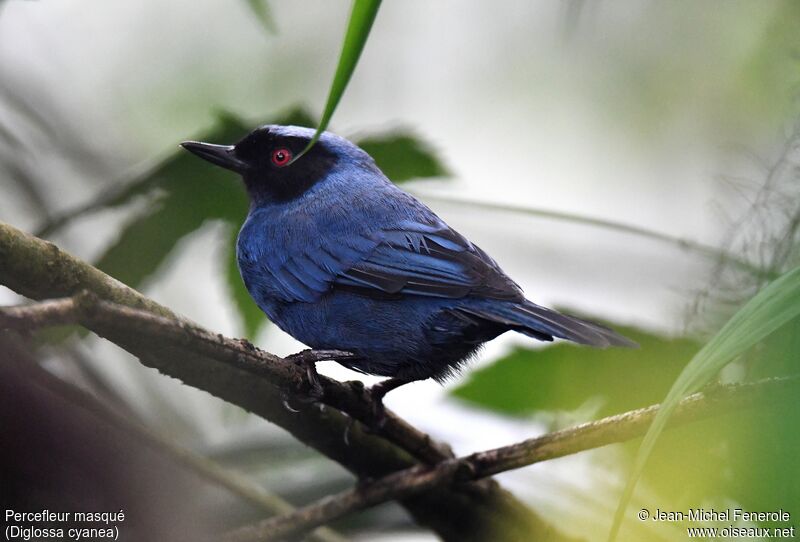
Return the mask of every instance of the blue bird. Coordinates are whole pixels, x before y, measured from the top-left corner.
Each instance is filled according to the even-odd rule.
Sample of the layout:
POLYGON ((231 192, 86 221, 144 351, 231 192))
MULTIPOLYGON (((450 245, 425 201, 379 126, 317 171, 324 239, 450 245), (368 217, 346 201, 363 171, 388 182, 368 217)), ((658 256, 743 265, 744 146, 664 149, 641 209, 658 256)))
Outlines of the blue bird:
POLYGON ((237 257, 242 279, 255 302, 278 327, 313 349, 342 350, 355 356, 336 360, 349 368, 368 374, 391 377, 370 388, 378 405, 387 391, 409 382, 430 378, 441 380, 457 371, 484 343, 510 330, 544 341, 552 341, 554 337, 597 347, 636 345, 606 327, 543 307, 527 300, 519 286, 507 276, 490 256, 446 224, 432 210, 390 182, 367 153, 346 139, 326 131, 307 154, 298 157, 314 133, 311 129, 292 126, 268 125, 256 129, 233 146, 184 141, 182 146, 203 159, 242 175, 251 203, 248 216, 238 236, 237 257))

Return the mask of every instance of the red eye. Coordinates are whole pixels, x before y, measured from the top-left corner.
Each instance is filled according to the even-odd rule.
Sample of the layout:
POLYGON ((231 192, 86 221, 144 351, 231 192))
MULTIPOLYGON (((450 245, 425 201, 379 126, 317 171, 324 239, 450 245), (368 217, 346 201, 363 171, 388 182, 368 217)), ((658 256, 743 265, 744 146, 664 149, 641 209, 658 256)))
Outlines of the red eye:
POLYGON ((286 148, 279 148, 274 150, 273 151, 271 157, 272 163, 277 166, 280 167, 286 166, 292 159, 292 154, 290 150, 286 148))

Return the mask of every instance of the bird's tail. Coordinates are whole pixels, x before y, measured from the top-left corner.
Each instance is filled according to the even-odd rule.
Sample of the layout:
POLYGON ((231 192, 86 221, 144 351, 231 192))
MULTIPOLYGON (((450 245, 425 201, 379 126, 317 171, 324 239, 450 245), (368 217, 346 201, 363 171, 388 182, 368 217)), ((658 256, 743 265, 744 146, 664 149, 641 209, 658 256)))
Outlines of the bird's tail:
POLYGON ((462 311, 485 320, 506 325, 510 329, 541 340, 550 340, 554 337, 565 339, 581 344, 604 348, 611 346, 638 347, 636 343, 602 325, 558 312, 535 304, 527 300, 519 303, 488 303, 482 307, 458 308, 462 311))

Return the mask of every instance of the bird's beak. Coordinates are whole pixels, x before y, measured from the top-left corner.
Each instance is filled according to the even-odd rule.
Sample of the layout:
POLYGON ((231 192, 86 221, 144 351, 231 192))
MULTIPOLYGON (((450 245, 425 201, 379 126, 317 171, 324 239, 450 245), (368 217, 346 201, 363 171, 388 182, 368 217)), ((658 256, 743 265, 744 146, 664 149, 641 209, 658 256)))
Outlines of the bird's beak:
POLYGON ((232 145, 219 145, 193 141, 187 141, 180 144, 183 148, 198 156, 203 159, 223 168, 239 173, 244 172, 247 168, 247 164, 236 157, 234 153, 235 147, 232 145))

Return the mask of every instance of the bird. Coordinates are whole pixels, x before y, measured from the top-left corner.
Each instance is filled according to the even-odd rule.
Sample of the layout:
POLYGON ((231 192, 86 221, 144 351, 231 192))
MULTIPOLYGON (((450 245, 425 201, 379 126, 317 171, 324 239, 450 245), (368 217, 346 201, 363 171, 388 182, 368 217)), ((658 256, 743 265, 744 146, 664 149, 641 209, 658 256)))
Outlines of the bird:
MULTIPOLYGON (((203 159, 240 175, 250 199, 249 213, 237 237, 236 254, 240 274, 251 297, 273 323, 314 351, 334 350, 348 353, 335 361, 364 374, 388 377, 369 388, 373 399, 381 406, 385 393, 407 383, 431 378, 441 382, 458 373, 485 343, 510 330, 541 341, 561 339, 595 347, 636 347, 635 343, 605 326, 541 306, 527 299, 522 290, 486 252, 444 222, 431 209, 390 181, 367 153, 349 140, 327 131, 307 150, 315 131, 309 127, 261 125, 232 146, 185 140, 181 147, 203 159)), ((316 357, 310 356, 309 379, 316 357)))

